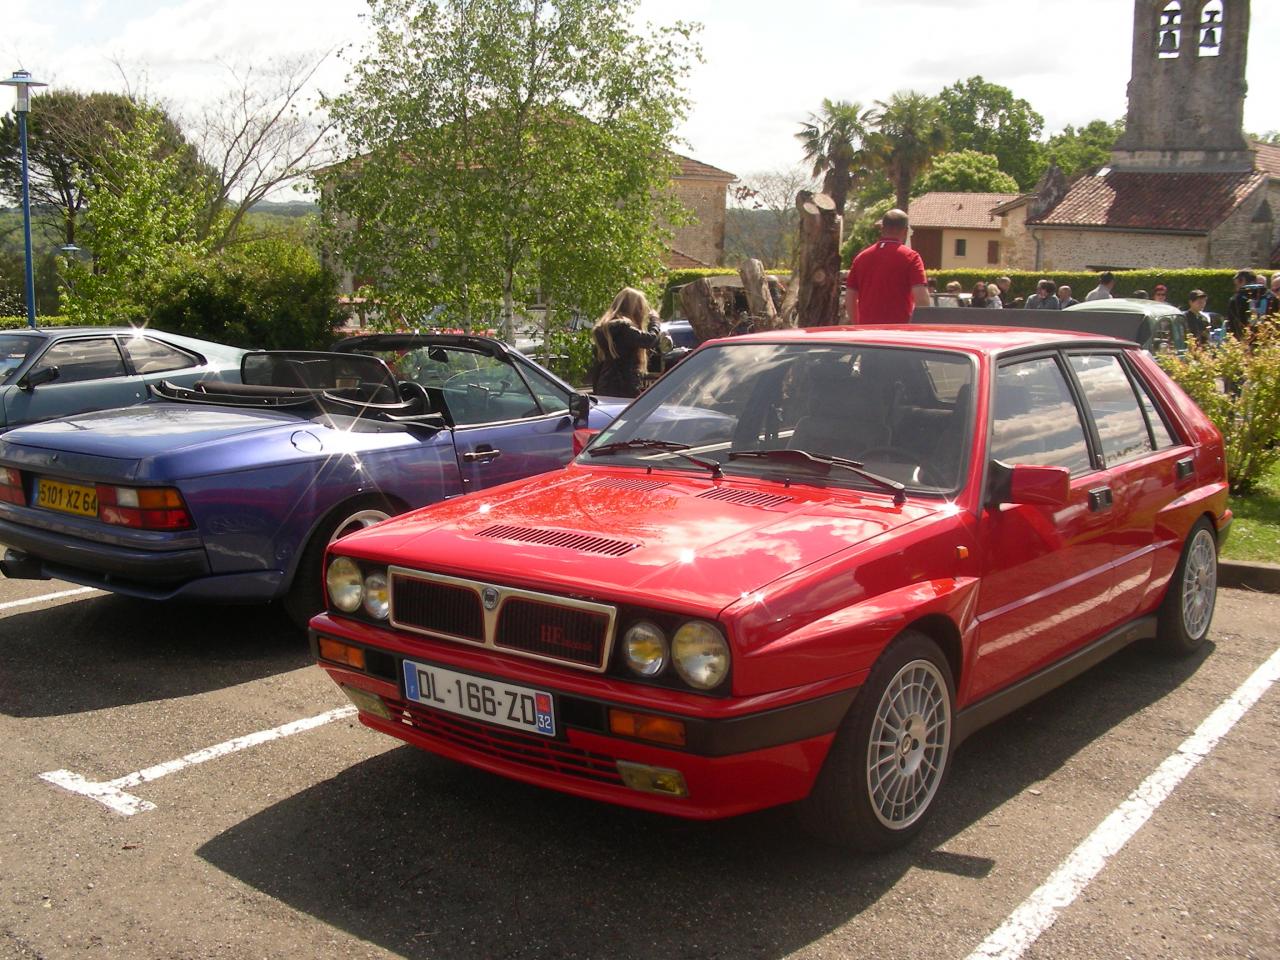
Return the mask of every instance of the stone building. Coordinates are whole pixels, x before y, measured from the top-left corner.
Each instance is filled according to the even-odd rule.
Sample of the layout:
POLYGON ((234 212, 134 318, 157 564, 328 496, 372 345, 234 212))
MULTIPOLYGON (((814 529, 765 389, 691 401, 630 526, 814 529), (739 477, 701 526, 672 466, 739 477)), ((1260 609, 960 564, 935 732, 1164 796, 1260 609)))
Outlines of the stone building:
POLYGON ((1109 165, 1069 182, 1052 169, 1032 193, 998 206, 1011 267, 1040 270, 1091 270, 1156 267, 1173 268, 1267 266, 1280 254, 1280 147, 1248 142, 1243 131, 1246 55, 1250 12, 1248 0, 1136 0, 1134 7, 1133 55, 1125 133, 1116 145, 1109 165))

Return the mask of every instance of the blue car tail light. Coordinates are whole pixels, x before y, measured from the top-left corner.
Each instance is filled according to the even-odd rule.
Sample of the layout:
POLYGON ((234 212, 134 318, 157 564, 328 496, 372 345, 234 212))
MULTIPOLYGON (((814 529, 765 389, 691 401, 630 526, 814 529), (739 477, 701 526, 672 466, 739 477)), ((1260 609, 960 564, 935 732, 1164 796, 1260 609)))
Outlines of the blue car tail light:
POLYGON ((0 501, 8 502, 21 505, 25 504, 25 498, 20 471, 10 468, 0 468, 0 501))
POLYGON ((97 485, 99 518, 102 522, 139 529, 176 531, 190 529, 194 525, 179 491, 174 488, 137 488, 103 485, 97 485))

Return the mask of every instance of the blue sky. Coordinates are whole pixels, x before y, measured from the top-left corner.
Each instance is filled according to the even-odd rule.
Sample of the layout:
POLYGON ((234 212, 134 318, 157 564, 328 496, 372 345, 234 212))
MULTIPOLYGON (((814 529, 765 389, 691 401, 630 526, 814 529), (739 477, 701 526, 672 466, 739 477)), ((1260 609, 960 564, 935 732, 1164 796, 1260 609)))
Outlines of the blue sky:
MULTIPOLYGON (((977 74, 1010 87, 1046 117, 1046 129, 1123 116, 1130 65, 1132 6, 1128 0, 1073 0, 1069 3, 1032 0, 789 0, 641 0, 639 19, 665 23, 680 18, 702 22, 705 63, 696 69, 688 86, 695 105, 682 131, 691 156, 739 174, 796 165, 801 160, 793 135, 800 121, 826 97, 869 103, 906 87, 933 94, 952 81, 977 74)), ((81 89, 141 89, 179 112, 194 112, 226 83, 226 64, 241 66, 283 55, 302 55, 361 41, 364 0, 14 0, 6 5, 0 42, 0 72, 24 66, 42 79, 81 89)), ((1276 39, 1280 37, 1280 1, 1253 2, 1245 126, 1255 132, 1280 129, 1280 83, 1276 79, 1276 39)), ((336 58, 320 73, 319 82, 329 91, 341 87, 345 69, 336 58)))

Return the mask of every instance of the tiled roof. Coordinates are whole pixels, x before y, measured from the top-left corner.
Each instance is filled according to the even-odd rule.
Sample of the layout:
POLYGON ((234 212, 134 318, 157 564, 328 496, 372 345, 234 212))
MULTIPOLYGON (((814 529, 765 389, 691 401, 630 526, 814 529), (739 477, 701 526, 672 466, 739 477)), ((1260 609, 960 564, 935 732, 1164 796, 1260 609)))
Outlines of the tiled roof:
POLYGON ((696 259, 674 248, 668 247, 664 258, 666 266, 670 269, 687 269, 708 268, 712 265, 696 259))
POLYGON ((1224 221, 1232 211, 1267 179, 1267 174, 1259 171, 1231 173, 1154 173, 1111 170, 1101 175, 1079 177, 1060 202, 1039 217, 1027 220, 1029 225, 1091 227, 1208 233, 1224 221))
POLYGON ((1258 141, 1252 141, 1251 146, 1256 152, 1255 169, 1266 172, 1273 177, 1280 178, 1280 145, 1269 144, 1258 141))
POLYGON ((966 229, 1001 229, 1000 217, 990 214, 993 208, 1018 198, 1018 194, 1006 193, 930 192, 911 200, 908 211, 911 225, 915 227, 966 229))
POLYGON ((673 154, 679 162, 680 168, 678 176, 694 178, 722 180, 726 182, 737 180, 737 175, 682 155, 673 154))

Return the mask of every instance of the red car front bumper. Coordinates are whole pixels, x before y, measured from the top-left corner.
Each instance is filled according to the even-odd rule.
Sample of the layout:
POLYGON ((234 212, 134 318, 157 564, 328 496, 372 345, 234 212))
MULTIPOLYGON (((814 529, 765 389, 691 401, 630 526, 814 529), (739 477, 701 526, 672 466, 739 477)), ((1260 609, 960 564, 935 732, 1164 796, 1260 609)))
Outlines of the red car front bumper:
POLYGON ((646 703, 647 688, 594 676, 581 676, 523 663, 521 675, 512 675, 509 661, 451 644, 400 644, 395 634, 324 616, 313 621, 312 646, 318 654, 318 636, 332 637, 395 657, 395 674, 378 676, 324 660, 318 662, 338 685, 378 696, 390 719, 362 708, 358 717, 364 725, 441 756, 514 779, 600 801, 692 819, 717 819, 796 801, 810 793, 840 721, 858 688, 797 690, 787 702, 736 702, 731 698, 682 698, 705 702, 704 712, 673 711, 669 691, 659 691, 646 703), (665 747, 615 735, 574 720, 565 708, 557 737, 546 737, 500 727, 407 701, 397 676, 405 657, 492 676, 506 676, 510 681, 550 688, 562 707, 586 695, 603 716, 610 706, 683 718, 691 728, 688 748, 665 747), (636 789, 625 784, 618 762, 679 772, 687 791, 683 797, 636 789), (617 696, 600 695, 611 686, 617 696))

